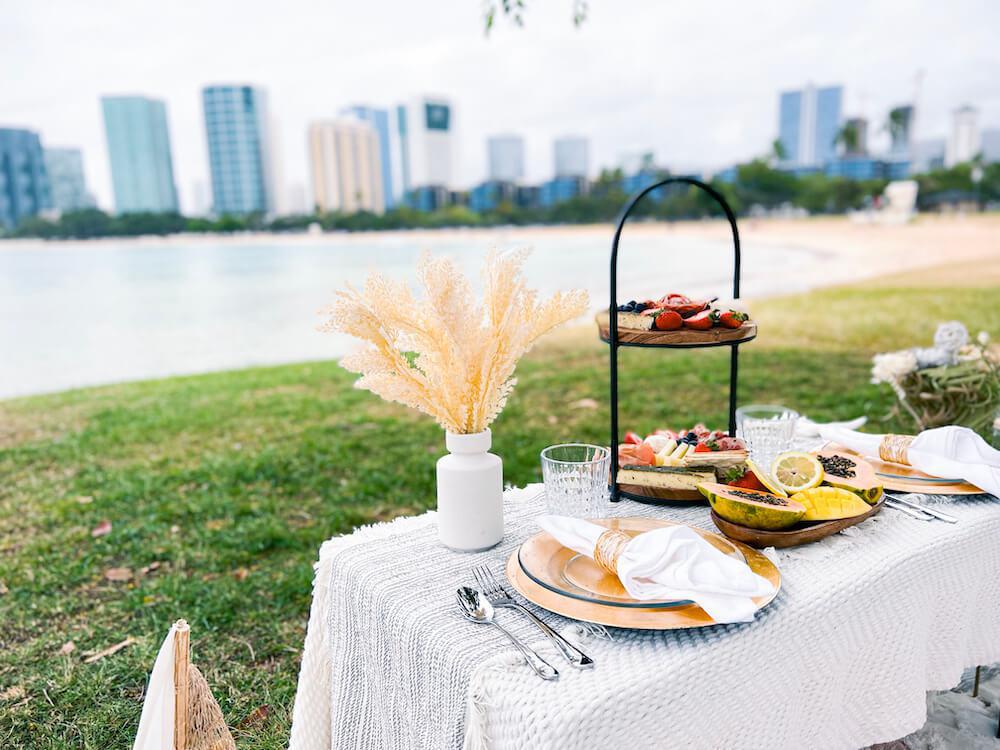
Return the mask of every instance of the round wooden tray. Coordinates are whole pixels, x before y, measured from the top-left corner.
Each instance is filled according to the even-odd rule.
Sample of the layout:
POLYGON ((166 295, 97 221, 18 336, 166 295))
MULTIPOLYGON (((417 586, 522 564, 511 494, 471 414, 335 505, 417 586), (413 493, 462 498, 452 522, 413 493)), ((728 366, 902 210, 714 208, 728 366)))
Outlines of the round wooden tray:
MULTIPOLYGON (((618 341, 620 346, 637 346, 679 348, 690 347, 706 347, 727 345, 749 341, 757 336, 756 322, 747 320, 740 328, 733 329, 719 326, 706 330, 696 330, 687 328, 671 331, 647 331, 618 327, 618 341)), ((600 338, 607 343, 610 338, 610 323, 609 314, 605 311, 597 314, 596 319, 598 325, 600 338)))
POLYGON ((642 502, 651 503, 662 502, 666 504, 684 502, 682 503, 707 502, 704 496, 698 490, 668 489, 651 487, 640 485, 619 483, 619 495, 630 499, 641 498, 642 502))
MULTIPOLYGON (((623 607, 582 600, 557 593, 533 581, 522 569, 518 560, 518 550, 514 549, 506 564, 506 574, 513 587, 525 598, 542 608, 573 619, 614 627, 655 630, 664 630, 710 626, 717 623, 700 607, 692 602, 666 608, 623 607)), ((752 570, 774 584, 775 593, 754 600, 759 609, 768 605, 777 595, 781 585, 781 575, 776 565, 761 553, 743 544, 732 542, 752 570)), ((675 522, 639 517, 608 519, 594 519, 593 522, 612 528, 640 532, 675 524, 675 522)), ((713 533, 692 527, 697 532, 720 549, 725 550, 726 539, 712 541, 713 533)), ((557 547, 562 546, 552 540, 557 547)))
POLYGON ((745 527, 722 519, 712 510, 711 515, 713 523, 728 538, 758 548, 772 547, 783 548, 814 542, 835 534, 842 530, 858 524, 880 512, 886 499, 884 494, 882 498, 864 514, 850 518, 827 521, 801 523, 788 529, 777 531, 758 530, 745 527))

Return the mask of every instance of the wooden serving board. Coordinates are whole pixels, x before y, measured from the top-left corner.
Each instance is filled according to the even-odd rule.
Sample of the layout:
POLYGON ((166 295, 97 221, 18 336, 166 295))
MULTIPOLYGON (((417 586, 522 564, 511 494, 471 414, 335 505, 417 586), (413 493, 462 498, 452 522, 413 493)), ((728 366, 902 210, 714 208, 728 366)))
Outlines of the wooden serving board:
POLYGON ((619 483, 619 490, 654 500, 696 502, 705 501, 704 496, 697 490, 673 489, 660 488, 631 484, 623 484, 619 483))
POLYGON ((771 531, 751 529, 722 519, 712 510, 711 515, 712 521, 721 532, 729 538, 757 548, 773 547, 782 548, 815 542, 858 524, 880 512, 885 502, 885 495, 865 513, 851 518, 826 521, 800 523, 788 529, 777 531, 771 531))
MULTIPOLYGON (((705 330, 699 330, 684 328, 672 331, 662 331, 656 330, 648 331, 618 327, 618 341, 622 344, 638 344, 654 346, 701 346, 748 341, 756 337, 757 329, 755 322, 751 320, 746 322, 739 328, 734 329, 718 326, 705 330)), ((610 322, 609 315, 606 311, 597 314, 596 319, 601 339, 606 342, 610 340, 610 322)))

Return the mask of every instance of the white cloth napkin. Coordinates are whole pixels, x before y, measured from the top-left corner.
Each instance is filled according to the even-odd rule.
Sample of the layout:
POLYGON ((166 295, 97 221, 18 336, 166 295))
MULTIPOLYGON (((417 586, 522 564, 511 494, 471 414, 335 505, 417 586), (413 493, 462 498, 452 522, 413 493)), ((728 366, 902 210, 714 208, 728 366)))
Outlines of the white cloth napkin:
MULTIPOLYGON (((629 595, 638 600, 692 600, 702 608, 718 623, 748 622, 753 620, 757 607, 752 598, 773 594, 775 588, 768 580, 755 573, 743 562, 721 552, 688 526, 678 525, 653 530, 636 536, 625 547, 617 560, 618 576, 629 595)), ((538 519, 539 525, 563 545, 593 559, 596 541, 608 528, 579 519, 564 516, 544 515, 538 519)))
POLYGON ((820 429, 823 427, 840 427, 852 430, 856 430, 864 425, 867 421, 867 417, 863 416, 848 421, 824 423, 819 423, 801 415, 796 421, 795 430, 795 434, 800 437, 817 437, 821 434, 820 429))
POLYGON ((175 627, 172 626, 159 651, 149 679, 133 750, 174 750, 174 719, 175 705, 174 682, 174 639, 175 627))
MULTIPOLYGON (((913 467, 934 477, 951 478, 960 478, 995 496, 1000 497, 1000 451, 989 446, 982 437, 969 428, 955 426, 945 426, 924 431, 917 435, 907 450, 908 460, 913 467)), ((832 426, 821 426, 820 433, 823 439, 838 443, 867 456, 878 457, 882 435, 861 433, 832 426)))

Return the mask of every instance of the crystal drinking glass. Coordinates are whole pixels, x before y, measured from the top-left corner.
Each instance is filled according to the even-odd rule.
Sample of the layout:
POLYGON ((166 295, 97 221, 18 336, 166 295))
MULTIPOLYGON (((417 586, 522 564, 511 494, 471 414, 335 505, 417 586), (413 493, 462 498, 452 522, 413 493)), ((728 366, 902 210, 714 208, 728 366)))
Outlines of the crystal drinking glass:
POLYGON ((599 506, 609 498, 610 452, 608 448, 594 445, 574 443, 556 445, 545 448, 541 453, 542 470, 545 489, 545 499, 547 513, 582 518, 591 518, 598 514, 599 506))
POLYGON ((747 405, 736 410, 737 435, 745 441, 751 459, 765 471, 770 471, 771 465, 778 454, 791 448, 794 437, 796 424, 799 414, 793 410, 779 405, 747 405))

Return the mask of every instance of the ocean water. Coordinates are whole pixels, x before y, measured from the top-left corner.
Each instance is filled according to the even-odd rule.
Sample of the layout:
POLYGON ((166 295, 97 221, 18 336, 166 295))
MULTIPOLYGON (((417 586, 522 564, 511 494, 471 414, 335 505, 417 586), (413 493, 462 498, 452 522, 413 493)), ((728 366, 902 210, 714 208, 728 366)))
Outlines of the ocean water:
MULTIPOLYGON (((397 278, 414 280, 414 266, 422 250, 451 255, 471 277, 477 277, 482 259, 489 247, 534 249, 524 269, 530 285, 544 293, 575 287, 588 289, 594 309, 607 304, 611 229, 547 229, 450 230, 372 234, 333 234, 320 237, 182 238, 84 242, 0 243, 0 399, 89 385, 268 364, 334 358, 352 346, 347 337, 316 332, 317 311, 332 300, 334 291, 347 283, 360 284, 373 268, 397 278)), ((671 292, 731 296, 732 243, 659 227, 625 233, 621 242, 618 289, 621 301, 671 292)), ((829 257, 805 248, 749 243, 743 251, 743 296, 758 296, 807 288, 829 257)))

